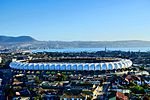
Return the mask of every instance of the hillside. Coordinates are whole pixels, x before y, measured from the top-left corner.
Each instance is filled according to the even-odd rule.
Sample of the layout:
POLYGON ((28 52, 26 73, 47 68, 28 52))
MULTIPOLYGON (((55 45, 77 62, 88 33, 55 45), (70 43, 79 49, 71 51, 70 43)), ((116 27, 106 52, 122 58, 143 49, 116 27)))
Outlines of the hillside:
POLYGON ((13 50, 20 49, 28 50, 35 49, 52 49, 69 48, 106 48, 104 47, 111 48, 126 48, 143 47, 150 47, 150 41, 131 40, 121 41, 38 41, 35 39, 29 36, 9 37, 11 36, 0 36, 0 49, 15 49, 13 50))
POLYGON ((3 43, 7 42, 5 43, 10 42, 30 42, 37 41, 35 39, 29 36, 21 36, 17 37, 7 36, 0 36, 0 42, 3 43))

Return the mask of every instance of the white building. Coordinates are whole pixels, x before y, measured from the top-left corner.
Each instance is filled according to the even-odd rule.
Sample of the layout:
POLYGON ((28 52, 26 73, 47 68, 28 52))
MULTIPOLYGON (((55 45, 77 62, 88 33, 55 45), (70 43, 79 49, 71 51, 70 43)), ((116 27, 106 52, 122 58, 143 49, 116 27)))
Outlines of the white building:
POLYGON ((48 63, 31 63, 19 61, 15 61, 11 63, 10 62, 10 66, 12 69, 27 70, 54 70, 61 71, 59 70, 68 71, 93 71, 108 70, 118 69, 127 68, 132 66, 132 61, 127 59, 121 59, 121 60, 113 62, 99 63, 64 63, 60 62, 54 63, 56 62, 48 63))
POLYGON ((0 63, 2 63, 2 57, 0 57, 0 63))

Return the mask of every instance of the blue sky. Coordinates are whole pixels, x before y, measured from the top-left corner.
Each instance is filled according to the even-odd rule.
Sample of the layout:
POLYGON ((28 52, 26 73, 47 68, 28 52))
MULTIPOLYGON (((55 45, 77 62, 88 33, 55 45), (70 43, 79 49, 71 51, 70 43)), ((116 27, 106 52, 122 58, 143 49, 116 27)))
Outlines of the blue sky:
POLYGON ((105 41, 124 40, 150 40, 150 0, 0 0, 0 35, 16 36, 27 35, 31 36, 39 40, 58 40, 71 41, 80 40, 87 41, 85 40, 94 41, 100 41, 107 40, 105 41))

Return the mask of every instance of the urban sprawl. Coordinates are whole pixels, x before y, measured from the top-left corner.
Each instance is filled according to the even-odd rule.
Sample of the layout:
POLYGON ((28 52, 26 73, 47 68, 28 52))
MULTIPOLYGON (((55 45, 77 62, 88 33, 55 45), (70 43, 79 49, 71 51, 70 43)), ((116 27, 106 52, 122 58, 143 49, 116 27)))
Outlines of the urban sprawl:
POLYGON ((39 52, 35 53, 31 52, 26 52, 20 51, 22 52, 12 52, 10 53, 6 52, 0 53, 0 100, 150 100, 150 52, 139 52, 141 51, 136 52, 128 51, 130 52, 116 51, 108 51, 86 52, 39 52))

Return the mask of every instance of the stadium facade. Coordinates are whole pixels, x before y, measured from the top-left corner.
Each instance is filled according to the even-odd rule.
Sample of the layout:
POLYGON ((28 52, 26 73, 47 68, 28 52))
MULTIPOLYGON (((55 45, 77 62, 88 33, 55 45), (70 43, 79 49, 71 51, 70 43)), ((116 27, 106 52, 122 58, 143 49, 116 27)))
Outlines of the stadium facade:
POLYGON ((68 58, 64 60, 64 58, 62 59, 56 60, 47 60, 41 59, 29 61, 29 60, 18 61, 12 62, 10 63, 10 67, 15 70, 19 70, 40 71, 99 71, 108 70, 121 69, 128 68, 132 66, 132 61, 128 59, 112 58, 94 58, 94 61, 93 58, 74 58, 68 59, 68 58), (86 60, 88 61, 90 62, 86 62, 86 60))

